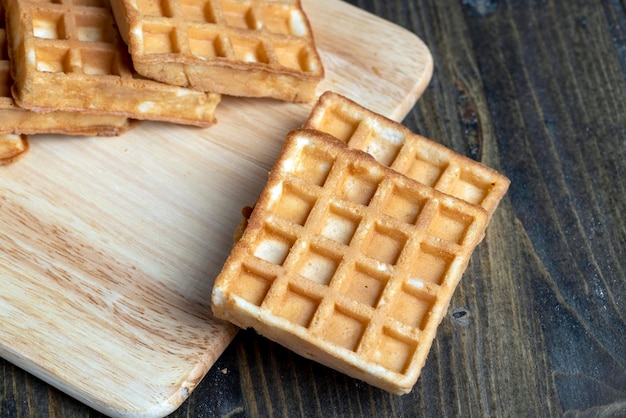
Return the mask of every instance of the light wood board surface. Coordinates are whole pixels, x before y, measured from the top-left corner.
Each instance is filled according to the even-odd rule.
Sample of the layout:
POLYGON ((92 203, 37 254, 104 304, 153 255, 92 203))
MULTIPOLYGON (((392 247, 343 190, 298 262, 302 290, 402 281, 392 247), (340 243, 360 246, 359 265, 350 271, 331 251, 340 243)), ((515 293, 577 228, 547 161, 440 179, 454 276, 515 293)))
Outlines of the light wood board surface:
MULTIPOLYGON (((231 248, 233 231, 239 222, 241 207, 255 203, 287 132, 303 123, 311 107, 262 99, 224 98, 217 112, 219 123, 209 130, 146 122, 118 138, 73 138, 58 136, 32 137, 30 152, 15 164, 0 168, 0 355, 105 414, 119 416, 162 416, 179 407, 232 339, 237 329, 212 318, 209 298, 213 282, 231 248)), ((310 19, 326 70, 326 78, 318 91, 334 90, 396 120, 401 120, 427 86, 432 72, 432 59, 426 46, 412 33, 338 0, 307 0, 302 3, 310 19)))

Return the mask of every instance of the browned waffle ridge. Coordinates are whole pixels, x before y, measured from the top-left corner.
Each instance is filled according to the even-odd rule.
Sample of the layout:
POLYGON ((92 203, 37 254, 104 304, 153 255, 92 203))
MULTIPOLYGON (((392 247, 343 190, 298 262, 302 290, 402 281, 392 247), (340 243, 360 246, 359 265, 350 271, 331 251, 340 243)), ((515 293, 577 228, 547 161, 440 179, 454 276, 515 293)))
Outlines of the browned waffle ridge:
POLYGON ((112 0, 113 8, 122 36, 128 44, 133 62, 137 71, 144 76, 171 84, 236 96, 259 97, 271 97, 286 101, 307 102, 314 100, 317 85, 323 79, 324 73, 322 62, 316 48, 310 25, 299 0, 164 0, 157 2, 150 0, 112 0))
POLYGON ((473 250, 484 235, 489 216, 483 208, 442 193, 379 164, 369 154, 352 149, 328 135, 312 130, 297 130, 288 135, 282 152, 254 209, 242 238, 237 242, 214 286, 212 300, 214 314, 241 327, 250 327, 300 354, 393 393, 407 393, 414 385, 424 364, 438 326, 444 316, 453 293, 468 263, 473 250))
POLYGON ((13 95, 18 106, 41 112, 58 111, 77 111, 98 114, 113 114, 140 120, 156 120, 207 127, 215 123, 215 109, 220 100, 219 95, 169 85, 140 77, 133 71, 127 48, 118 36, 109 2, 104 0, 4 0, 7 17, 7 29, 11 74, 14 80, 13 95))
POLYGON ((404 126, 380 115, 334 92, 325 92, 318 101, 304 127, 321 131, 331 135, 352 147, 370 153, 378 162, 433 188, 484 208, 491 216, 509 187, 510 180, 498 172, 476 161, 458 154, 442 145, 414 133, 404 126))

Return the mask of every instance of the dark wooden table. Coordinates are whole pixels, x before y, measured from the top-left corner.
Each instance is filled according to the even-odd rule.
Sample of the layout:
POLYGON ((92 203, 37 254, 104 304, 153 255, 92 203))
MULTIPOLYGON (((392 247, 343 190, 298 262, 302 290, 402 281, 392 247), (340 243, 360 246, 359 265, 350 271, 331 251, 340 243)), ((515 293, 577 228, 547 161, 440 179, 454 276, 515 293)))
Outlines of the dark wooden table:
MULTIPOLYGON (((311 416, 426 416, 603 417, 626 416, 626 103, 626 4, 625 0, 349 0, 356 5, 413 31, 431 48, 436 68, 428 89, 404 122, 412 129, 503 172, 512 180, 511 188, 493 218, 486 237, 475 253, 438 332, 426 365, 412 393, 395 397, 297 356, 251 332, 241 332, 191 396, 172 417, 311 416)), ((0 417, 97 417, 101 415, 7 362, 0 360, 0 417)))

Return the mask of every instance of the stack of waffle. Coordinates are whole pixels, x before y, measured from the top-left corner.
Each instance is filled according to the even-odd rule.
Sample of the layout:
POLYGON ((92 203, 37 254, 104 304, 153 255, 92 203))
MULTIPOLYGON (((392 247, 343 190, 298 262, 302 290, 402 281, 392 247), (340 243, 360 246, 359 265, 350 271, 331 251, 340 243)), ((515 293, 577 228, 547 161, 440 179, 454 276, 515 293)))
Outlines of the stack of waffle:
POLYGON ((324 74, 308 22, 298 0, 265 1, 261 0, 162 1, 82 0, 2 0, 0 12, 1 38, 0 53, 2 78, 0 111, 4 117, 0 142, 9 149, 19 135, 24 146, 25 136, 40 133, 57 133, 73 135, 117 135, 129 128, 132 120, 152 120, 207 127, 216 122, 215 111, 222 94, 252 97, 269 97, 292 101, 313 101, 315 89, 324 74))
POLYGON ((300 354, 393 393, 400 394, 409 392, 418 378, 437 330, 474 249, 482 239, 491 215, 508 188, 509 179, 496 172, 411 132, 404 127, 334 93, 324 93, 303 128, 288 134, 283 151, 270 173, 268 182, 247 221, 247 225, 216 281, 212 296, 213 314, 244 328, 250 327, 300 354))

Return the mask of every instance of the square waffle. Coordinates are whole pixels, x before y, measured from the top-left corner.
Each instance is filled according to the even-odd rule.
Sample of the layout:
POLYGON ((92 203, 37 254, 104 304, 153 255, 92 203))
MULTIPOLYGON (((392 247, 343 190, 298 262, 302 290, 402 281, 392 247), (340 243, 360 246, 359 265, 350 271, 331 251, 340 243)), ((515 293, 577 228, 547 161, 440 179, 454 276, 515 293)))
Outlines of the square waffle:
POLYGON ((131 56, 136 70, 146 77, 179 86, 187 86, 202 90, 237 96, 258 97, 271 97, 287 101, 304 102, 314 101, 316 86, 324 77, 323 65, 317 52, 309 22, 298 0, 112 0, 113 9, 123 38, 128 43, 131 56))
POLYGON ((489 217, 484 209, 433 189, 378 163, 368 154, 348 147, 343 143, 319 131, 299 130, 289 134, 282 152, 252 213, 242 237, 238 240, 214 286, 212 300, 213 314, 242 327, 249 327, 302 355, 393 393, 408 393, 415 383, 424 364, 438 326, 475 247, 483 238, 489 217))
POLYGON ((319 99, 304 127, 321 131, 331 135, 345 143, 350 147, 370 153, 378 162, 433 188, 484 208, 491 216, 509 187, 510 181, 507 177, 488 167, 471 159, 458 154, 442 145, 414 133, 404 126, 375 113, 336 93, 326 92, 319 99))
MULTIPOLYGON (((59 111, 42 114, 18 107, 15 103, 11 94, 12 79, 10 75, 10 64, 8 56, 4 9, 0 1, 0 118, 2 122, 0 129, 0 135, 7 134, 28 134, 51 133, 85 135, 117 135, 127 130, 131 123, 123 116, 107 115, 95 115, 79 114, 75 112, 65 112, 59 111)), ((3 140, 12 144, 16 143, 15 138, 3 140)))
POLYGON ((211 126, 215 121, 215 109, 220 100, 219 95, 206 93, 164 84, 138 76, 133 70, 126 47, 119 38, 108 0, 4 0, 7 19, 7 29, 11 74, 14 80, 13 95, 18 106, 41 112, 57 110, 119 115, 140 120, 156 120, 201 126, 211 126))
POLYGON ((28 142, 27 137, 23 135, 5 134, 0 134, 0 165, 10 164, 18 159, 28 150, 28 142))

